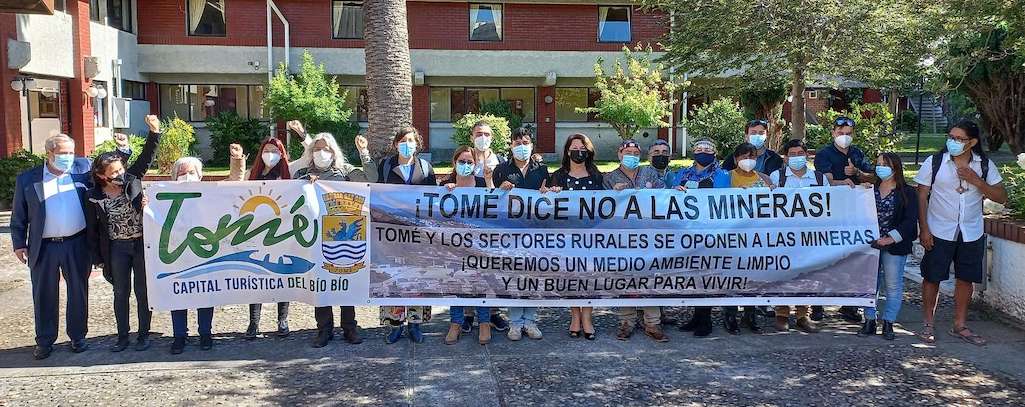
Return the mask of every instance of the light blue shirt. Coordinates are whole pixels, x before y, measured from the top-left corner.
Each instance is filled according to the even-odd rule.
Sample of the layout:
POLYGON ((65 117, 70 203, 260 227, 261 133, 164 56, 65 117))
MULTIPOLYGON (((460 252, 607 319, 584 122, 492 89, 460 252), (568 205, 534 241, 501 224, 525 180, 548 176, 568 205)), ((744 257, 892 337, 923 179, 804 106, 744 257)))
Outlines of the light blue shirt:
POLYGON ((400 170, 402 173, 404 178, 404 182, 408 184, 409 183, 412 176, 413 167, 411 162, 411 164, 400 165, 400 170))
POLYGON ((42 238, 68 237, 85 229, 86 225, 84 212, 72 177, 69 172, 57 176, 51 173, 48 166, 43 165, 43 188, 45 211, 45 216, 42 234, 42 238))

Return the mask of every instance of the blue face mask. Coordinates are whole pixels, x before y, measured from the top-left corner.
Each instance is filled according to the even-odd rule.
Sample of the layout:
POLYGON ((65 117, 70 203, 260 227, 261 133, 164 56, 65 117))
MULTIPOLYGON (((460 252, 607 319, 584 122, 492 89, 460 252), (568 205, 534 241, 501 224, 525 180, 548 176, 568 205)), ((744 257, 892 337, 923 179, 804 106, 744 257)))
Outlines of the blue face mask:
POLYGON ((715 159, 715 155, 711 153, 695 153, 695 162, 699 164, 703 167, 706 167, 713 163, 715 159))
POLYGON ((946 146, 948 153, 952 156, 958 156, 965 152, 965 143, 955 140, 948 138, 946 142, 946 146))
POLYGON ((882 165, 877 165, 875 168, 876 175, 882 180, 887 180, 893 176, 893 170, 891 167, 882 165))
POLYGON ((751 134, 749 137, 749 142, 758 149, 762 149, 764 145, 768 135, 762 134, 751 134))
POLYGON ((632 170, 637 168, 640 164, 640 160, 639 156, 635 155, 624 155, 620 163, 625 167, 632 170))
POLYGON ((807 156, 794 156, 792 157, 787 157, 787 162, 789 167, 793 170, 798 171, 806 168, 807 164, 807 156))
POLYGON ((415 154, 417 145, 416 142, 402 142, 398 144, 398 150, 399 154, 403 157, 411 157, 415 154))
POLYGON ((469 176, 474 173, 475 168, 474 164, 458 163, 456 165, 456 171, 459 176, 465 176, 463 177, 469 176))
POLYGON ((532 152, 532 145, 529 144, 525 145, 518 145, 512 148, 513 156, 517 160, 522 161, 526 161, 529 159, 532 152))
POLYGON ((70 153, 68 154, 56 154, 52 163, 53 166, 59 170, 66 173, 70 171, 74 163, 75 155, 70 153))

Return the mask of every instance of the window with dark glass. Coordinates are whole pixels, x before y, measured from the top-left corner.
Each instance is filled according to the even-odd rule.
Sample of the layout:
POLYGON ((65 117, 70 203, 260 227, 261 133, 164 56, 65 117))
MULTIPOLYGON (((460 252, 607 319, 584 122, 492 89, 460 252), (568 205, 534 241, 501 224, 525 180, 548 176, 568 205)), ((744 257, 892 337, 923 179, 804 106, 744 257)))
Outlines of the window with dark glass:
POLYGON ((225 8, 225 0, 186 0, 187 6, 187 22, 189 35, 198 36, 226 36, 225 8))
POLYGON ((483 105, 500 100, 506 102, 513 113, 523 117, 523 122, 529 123, 535 121, 535 88, 470 88, 448 87, 431 87, 430 94, 431 121, 438 122, 453 122, 458 120, 467 113, 478 113, 483 105))
POLYGON ((364 24, 363 2, 341 1, 333 0, 333 37, 337 39, 363 39, 364 24))
POLYGON ((54 0, 54 9, 55 11, 59 11, 66 12, 67 8, 66 7, 66 0, 54 0))
POLYGON ((353 113, 349 120, 363 122, 368 122, 368 99, 367 88, 364 86, 342 86, 342 88, 345 92, 344 106, 353 113))
POLYGON ((631 9, 629 6, 599 6, 599 15, 598 38, 599 42, 631 42, 631 23, 630 25, 631 9))
POLYGON ((583 113, 575 111, 578 108, 587 108, 594 107, 600 95, 597 89, 593 88, 565 88, 561 87, 556 89, 556 119, 560 122, 586 122, 597 121, 596 115, 592 113, 583 113))
MULTIPOLYGON (((100 0, 90 0, 89 3, 90 17, 91 21, 103 23, 102 17, 101 10, 100 6, 101 2, 100 0)), ((72 1, 78 1, 74 0, 72 1)))
POLYGON ((469 38, 472 41, 502 41, 502 5, 498 4, 469 4, 470 31, 469 38))
POLYGON ((131 32, 133 31, 132 20, 133 15, 132 10, 132 0, 107 0, 107 25, 124 31, 131 32))
POLYGON ((126 80, 125 79, 122 92, 120 97, 129 98, 135 100, 146 100, 146 84, 141 82, 126 80))
MULTIPOLYGON (((176 116, 187 121, 198 122, 225 112, 234 112, 243 118, 263 119, 265 115, 263 103, 263 86, 243 85, 164 85, 159 86, 161 114, 166 117, 172 117, 176 116)), ((126 83, 126 90, 130 87, 126 83)))

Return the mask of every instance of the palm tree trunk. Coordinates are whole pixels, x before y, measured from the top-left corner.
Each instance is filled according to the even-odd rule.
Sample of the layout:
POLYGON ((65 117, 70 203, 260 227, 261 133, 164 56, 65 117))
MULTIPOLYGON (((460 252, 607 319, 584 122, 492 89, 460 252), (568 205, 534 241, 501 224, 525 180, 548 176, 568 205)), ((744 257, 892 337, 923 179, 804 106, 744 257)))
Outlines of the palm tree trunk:
POLYGON ((406 5, 404 0, 368 0, 363 3, 365 24, 365 50, 366 80, 368 91, 368 117, 369 127, 367 133, 371 154, 376 158, 382 157, 391 146, 391 138, 398 129, 412 124, 412 78, 408 38, 406 5))

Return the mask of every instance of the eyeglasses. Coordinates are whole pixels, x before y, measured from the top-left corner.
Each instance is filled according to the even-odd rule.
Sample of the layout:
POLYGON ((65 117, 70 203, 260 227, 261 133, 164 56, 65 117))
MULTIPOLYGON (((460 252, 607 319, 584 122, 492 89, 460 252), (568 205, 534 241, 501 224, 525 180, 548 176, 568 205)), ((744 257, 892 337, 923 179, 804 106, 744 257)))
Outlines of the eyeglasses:
POLYGON ((948 139, 956 141, 963 143, 967 143, 973 139, 969 137, 961 138, 956 137, 953 135, 948 135, 948 139))
POLYGON ((467 165, 471 165, 476 164, 472 161, 468 160, 458 160, 457 162, 458 164, 467 165))
POLYGON ((842 127, 846 126, 853 127, 855 126, 855 122, 851 119, 846 117, 837 117, 834 122, 834 126, 838 127, 842 127))

